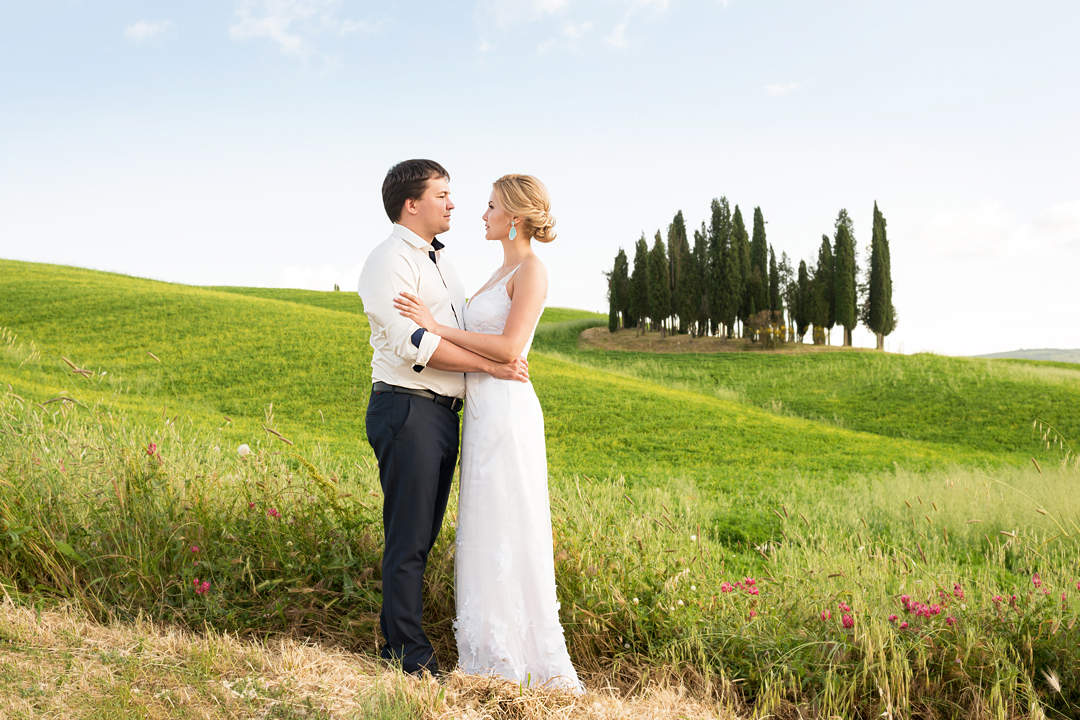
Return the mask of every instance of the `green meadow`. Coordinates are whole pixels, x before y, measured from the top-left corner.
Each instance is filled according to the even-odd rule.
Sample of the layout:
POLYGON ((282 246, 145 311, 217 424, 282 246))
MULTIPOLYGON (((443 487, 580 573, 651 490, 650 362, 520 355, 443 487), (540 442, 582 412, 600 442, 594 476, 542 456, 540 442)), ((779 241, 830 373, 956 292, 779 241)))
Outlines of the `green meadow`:
MULTIPOLYGON (((741 714, 822 717, 1076 717, 1080 710, 1080 474, 1071 443, 1080 443, 1080 367, 1021 361, 890 355, 868 351, 792 354, 747 353, 664 355, 582 349, 577 334, 607 317, 553 307, 545 312, 528 361, 545 414, 559 593, 570 652, 587 682, 635 690, 652 678, 676 678, 698 697, 741 714)), ((184 286, 67 267, 0 260, 0 581, 7 595, 28 603, 72 599, 100 618, 137 616, 258 636, 286 633, 373 654, 379 604, 380 502, 378 478, 363 426, 370 379, 367 321, 355 292, 184 286)), ((427 571, 429 631, 445 666, 453 665, 453 503, 427 571)))

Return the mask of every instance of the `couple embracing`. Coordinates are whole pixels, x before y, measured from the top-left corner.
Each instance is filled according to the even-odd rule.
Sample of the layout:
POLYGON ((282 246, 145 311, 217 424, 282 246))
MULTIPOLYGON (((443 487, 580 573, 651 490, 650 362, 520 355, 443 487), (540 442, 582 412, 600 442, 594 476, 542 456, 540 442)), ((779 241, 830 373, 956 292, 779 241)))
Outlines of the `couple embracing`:
POLYGON ((434 651, 422 628, 422 579, 428 555, 440 531, 459 450, 459 412, 463 412, 460 435, 461 468, 455 558, 456 617, 454 627, 461 669, 467 673, 491 674, 520 683, 583 692, 567 652, 556 597, 543 416, 529 378, 526 357, 546 299, 547 271, 532 249, 532 240, 547 242, 555 238, 548 191, 534 176, 508 174, 495 181, 483 218, 487 240, 502 242, 503 263, 465 303, 462 286, 437 235, 449 230, 451 209, 448 171, 432 160, 407 160, 389 169, 382 188, 385 211, 393 224, 390 236, 369 254, 360 277, 359 290, 370 323, 373 385, 366 417, 367 436, 377 458, 383 492, 384 553, 382 567, 381 656, 400 662, 407 673, 439 672, 434 651))

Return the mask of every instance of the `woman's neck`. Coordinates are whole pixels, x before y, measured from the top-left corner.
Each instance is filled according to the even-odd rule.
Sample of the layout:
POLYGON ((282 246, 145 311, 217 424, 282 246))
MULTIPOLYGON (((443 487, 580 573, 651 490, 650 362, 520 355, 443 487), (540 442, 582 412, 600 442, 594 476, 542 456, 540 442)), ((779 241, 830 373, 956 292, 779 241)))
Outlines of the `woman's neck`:
POLYGON ((531 244, 529 239, 523 237, 519 234, 514 240, 505 239, 501 241, 502 243, 504 255, 503 267, 511 267, 521 264, 525 259, 533 254, 531 244))

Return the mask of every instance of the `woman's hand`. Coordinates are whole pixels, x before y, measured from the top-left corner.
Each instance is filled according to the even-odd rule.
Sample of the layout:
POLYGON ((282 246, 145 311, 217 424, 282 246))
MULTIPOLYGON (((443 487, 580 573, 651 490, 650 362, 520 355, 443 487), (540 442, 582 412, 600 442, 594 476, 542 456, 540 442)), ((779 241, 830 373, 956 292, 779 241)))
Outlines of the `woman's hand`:
POLYGON ((438 325, 429 311, 420 299, 406 292, 402 292, 394 300, 394 305, 400 314, 411 319, 421 327, 430 332, 437 332, 438 325))

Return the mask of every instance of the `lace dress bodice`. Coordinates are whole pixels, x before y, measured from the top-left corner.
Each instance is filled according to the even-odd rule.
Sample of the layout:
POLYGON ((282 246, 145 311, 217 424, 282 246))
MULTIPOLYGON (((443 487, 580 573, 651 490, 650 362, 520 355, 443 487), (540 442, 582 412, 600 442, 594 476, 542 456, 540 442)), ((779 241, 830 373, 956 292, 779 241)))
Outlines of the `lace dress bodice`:
MULTIPOLYGON (((513 302, 507 293, 507 285, 519 266, 515 266, 501 278, 469 299, 464 310, 464 324, 466 330, 488 334, 502 334, 513 302)), ((536 325, 534 327, 520 356, 526 359, 535 335, 536 325)))

